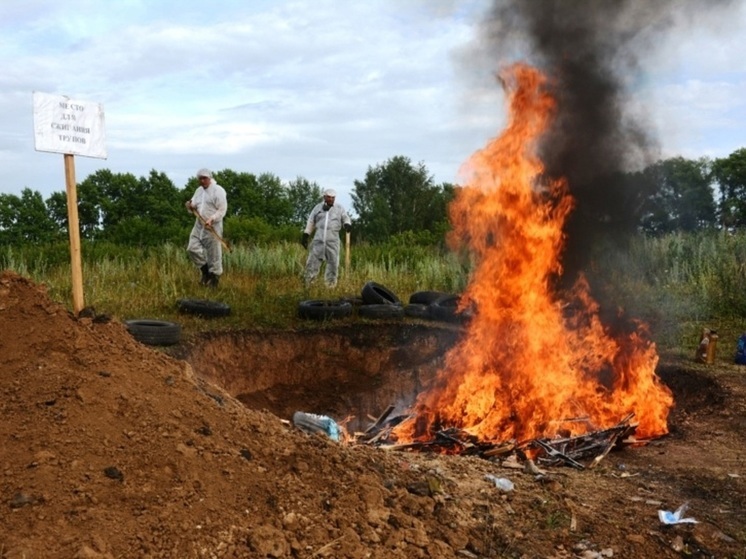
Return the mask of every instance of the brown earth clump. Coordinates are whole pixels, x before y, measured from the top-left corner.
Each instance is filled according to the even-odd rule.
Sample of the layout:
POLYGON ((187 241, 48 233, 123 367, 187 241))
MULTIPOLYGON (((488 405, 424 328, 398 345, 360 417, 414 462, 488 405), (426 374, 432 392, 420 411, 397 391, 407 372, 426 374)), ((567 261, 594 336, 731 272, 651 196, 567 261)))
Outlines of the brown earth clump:
POLYGON ((2 272, 0 282, 0 558, 304 558, 625 557, 738 557, 746 551, 744 441, 746 420, 743 376, 738 368, 723 366, 718 374, 700 365, 669 365, 660 373, 680 400, 669 437, 641 448, 612 452, 597 469, 581 471, 553 467, 543 477, 479 458, 394 452, 337 443, 321 435, 306 435, 270 412, 249 409, 223 389, 195 374, 188 362, 136 342, 119 321, 75 317, 47 296, 45 289, 14 273, 2 272), (673 510, 684 502, 699 523, 665 527, 658 519, 658 509, 673 510), (516 487, 511 493, 501 493, 485 474, 512 479, 516 487))

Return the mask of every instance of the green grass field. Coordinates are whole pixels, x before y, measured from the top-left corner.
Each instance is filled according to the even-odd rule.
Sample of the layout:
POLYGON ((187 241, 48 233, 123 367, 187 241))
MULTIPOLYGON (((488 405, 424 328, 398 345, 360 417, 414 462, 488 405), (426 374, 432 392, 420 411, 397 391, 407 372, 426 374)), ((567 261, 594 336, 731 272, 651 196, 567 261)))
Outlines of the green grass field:
MULTIPOLYGON (((217 329, 294 328, 306 323, 297 318, 298 302, 309 299, 330 299, 359 296, 363 285, 372 280, 386 286, 406 303, 411 294, 422 289, 459 293, 468 283, 469 265, 454 254, 434 248, 418 246, 352 246, 350 271, 346 272, 342 254, 338 286, 329 290, 320 279, 308 289, 303 287, 302 276, 306 252, 297 244, 278 243, 264 246, 237 246, 224 255, 224 274, 217 292, 199 285, 199 273, 189 262, 183 247, 171 245, 145 249, 107 245, 83 246, 83 272, 85 304, 121 320, 140 318, 179 321, 186 334, 217 329), (231 315, 215 321, 178 314, 178 299, 215 299, 231 306, 231 315)), ((728 352, 746 326, 746 234, 701 233, 694 235, 672 235, 660 238, 637 237, 626 249, 599 249, 587 273, 597 299, 649 324, 652 338, 660 348, 692 354, 703 326, 715 329, 720 333, 721 352, 728 352)), ((64 245, 49 247, 3 248, 0 252, 0 265, 47 286, 50 297, 72 309, 72 291, 68 247, 64 245)))

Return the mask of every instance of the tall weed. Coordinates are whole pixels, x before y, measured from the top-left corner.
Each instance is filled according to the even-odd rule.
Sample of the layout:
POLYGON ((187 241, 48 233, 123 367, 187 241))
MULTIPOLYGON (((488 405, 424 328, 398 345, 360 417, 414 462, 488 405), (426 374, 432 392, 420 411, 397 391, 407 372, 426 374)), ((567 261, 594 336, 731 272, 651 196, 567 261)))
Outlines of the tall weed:
MULTIPOLYGON (((466 288, 471 266, 461 257, 437 247, 418 244, 418 239, 395 238, 387 245, 352 245, 349 271, 345 265, 345 248, 341 246, 338 286, 330 290, 323 283, 323 269, 317 281, 306 289, 302 280, 307 253, 298 243, 281 241, 264 244, 239 244, 224 255, 224 274, 217 292, 199 285, 199 272, 189 261, 183 246, 169 243, 153 247, 124 247, 102 243, 87 243, 82 247, 85 303, 121 319, 148 317, 181 321, 186 331, 218 328, 297 327, 297 303, 304 299, 320 299, 358 296, 367 280, 384 284, 405 302, 415 291, 434 290, 457 293, 466 288), (218 299, 232 306, 232 315, 220 321, 206 321, 178 315, 177 302, 181 298, 218 299)), ((624 248, 605 247, 597 252, 587 273, 602 307, 623 309, 627 315, 648 322, 654 339, 663 347, 694 348, 702 326, 720 329, 730 338, 746 328, 746 233, 704 233, 674 234, 657 238, 638 236, 624 248)), ((71 308, 70 258, 66 244, 0 248, 0 265, 47 286, 50 296, 71 308)))

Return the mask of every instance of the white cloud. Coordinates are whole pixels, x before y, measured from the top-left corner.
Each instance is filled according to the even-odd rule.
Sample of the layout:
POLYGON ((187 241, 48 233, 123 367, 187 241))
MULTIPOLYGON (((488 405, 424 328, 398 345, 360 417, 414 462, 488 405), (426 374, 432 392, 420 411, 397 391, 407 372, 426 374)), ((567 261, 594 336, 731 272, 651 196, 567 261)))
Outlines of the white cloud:
MULTIPOLYGON (((18 193, 25 185, 46 194, 64 189, 61 158, 33 151, 31 93, 35 90, 103 103, 106 113, 108 160, 77 159, 78 181, 99 168, 145 176, 152 168, 167 173, 180 188, 199 166, 257 173, 270 172, 287 181, 300 176, 337 189, 346 205, 354 180, 363 178, 367 169, 399 154, 426 165, 438 182, 456 182, 460 164, 500 131, 504 118, 503 98, 494 76, 503 60, 492 60, 473 48, 477 22, 490 0, 342 2, 338 0, 230 1, 117 1, 98 3, 87 0, 6 0, 3 5, 0 87, 0 161, 14 179, 3 182, 0 191, 18 193)), ((742 145, 745 61, 740 44, 746 22, 732 21, 720 33, 683 31, 643 60, 646 79, 638 101, 660 129, 665 150, 686 153, 715 149, 727 152, 742 145)))

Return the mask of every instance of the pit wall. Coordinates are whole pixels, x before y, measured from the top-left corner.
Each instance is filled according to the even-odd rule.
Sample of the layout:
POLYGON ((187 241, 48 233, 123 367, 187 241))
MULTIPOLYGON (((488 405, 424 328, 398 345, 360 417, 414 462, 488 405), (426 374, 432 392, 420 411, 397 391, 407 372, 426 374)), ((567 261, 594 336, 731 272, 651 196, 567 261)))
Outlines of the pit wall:
POLYGON ((376 324, 283 331, 212 333, 194 343, 186 358, 198 376, 220 386, 249 407, 267 410, 289 420, 295 411, 323 414, 347 423, 349 430, 361 430, 390 405, 396 405, 395 414, 404 413, 441 367, 445 353, 454 345, 460 333, 459 329, 447 326, 437 327, 403 323, 399 324, 376 324))

